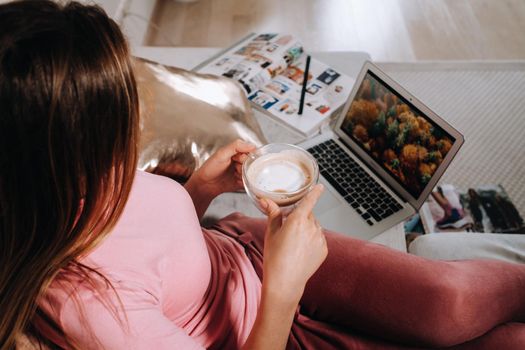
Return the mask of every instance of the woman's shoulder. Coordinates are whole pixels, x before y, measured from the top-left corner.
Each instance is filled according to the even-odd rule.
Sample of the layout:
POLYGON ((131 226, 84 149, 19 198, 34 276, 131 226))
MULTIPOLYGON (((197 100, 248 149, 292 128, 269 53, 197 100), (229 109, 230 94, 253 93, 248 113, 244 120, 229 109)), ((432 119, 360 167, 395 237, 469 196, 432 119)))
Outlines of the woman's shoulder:
POLYGON ((200 230, 200 226, 191 197, 182 185, 169 178, 140 171, 137 171, 125 208, 110 236, 118 237, 124 234, 129 237, 131 233, 144 239, 161 236, 173 237, 183 233, 176 229, 186 223, 191 223, 194 230, 200 230))
POLYGON ((183 186, 174 180, 170 178, 164 176, 153 174, 139 170, 137 170, 135 174, 135 179, 133 185, 133 189, 138 189, 142 191, 146 191, 150 193, 157 194, 162 194, 164 193, 168 195, 175 193, 186 192, 183 186))
POLYGON ((159 207, 159 209, 166 209, 170 208, 178 211, 183 210, 194 210, 194 206, 191 198, 185 188, 177 182, 167 177, 153 174, 137 170, 129 198, 127 207, 133 207, 133 204, 139 205, 143 209, 146 207, 159 207))

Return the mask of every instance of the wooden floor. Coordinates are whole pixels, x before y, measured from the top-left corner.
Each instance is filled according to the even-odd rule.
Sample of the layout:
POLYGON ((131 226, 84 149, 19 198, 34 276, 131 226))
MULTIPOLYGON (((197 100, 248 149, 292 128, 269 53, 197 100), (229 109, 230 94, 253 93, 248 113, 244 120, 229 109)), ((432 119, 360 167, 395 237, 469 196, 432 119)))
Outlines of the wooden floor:
POLYGON ((158 0, 146 44, 157 46, 208 46, 223 47, 229 45, 251 32, 269 31, 291 33, 299 37, 308 51, 326 50, 330 51, 355 50, 369 52, 374 60, 385 61, 492 59, 525 59, 525 0, 200 0, 190 3, 179 2, 172 0, 158 0))

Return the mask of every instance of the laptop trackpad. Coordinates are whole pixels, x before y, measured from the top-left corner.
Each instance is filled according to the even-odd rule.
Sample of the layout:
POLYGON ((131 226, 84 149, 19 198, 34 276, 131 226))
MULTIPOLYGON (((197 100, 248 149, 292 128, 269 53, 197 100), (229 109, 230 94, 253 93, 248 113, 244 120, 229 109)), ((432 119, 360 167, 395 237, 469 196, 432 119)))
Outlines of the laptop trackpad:
POLYGON ((333 195, 329 189, 325 186, 325 190, 321 197, 318 201, 313 211, 315 215, 319 215, 328 211, 341 205, 341 203, 338 198, 333 195))

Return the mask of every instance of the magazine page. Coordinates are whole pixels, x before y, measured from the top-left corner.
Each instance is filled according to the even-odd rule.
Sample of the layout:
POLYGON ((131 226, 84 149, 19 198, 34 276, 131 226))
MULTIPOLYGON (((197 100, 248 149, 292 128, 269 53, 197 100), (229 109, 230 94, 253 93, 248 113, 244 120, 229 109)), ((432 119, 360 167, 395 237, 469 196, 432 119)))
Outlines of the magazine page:
POLYGON ((492 233, 514 233, 523 232, 525 223, 504 189, 501 185, 485 185, 467 189, 457 189, 454 185, 443 184, 433 191, 422 207, 420 212, 421 220, 427 233, 436 232, 466 231, 492 233))
POLYGON ((283 122, 293 129, 305 135, 312 133, 326 121, 345 103, 352 88, 355 80, 315 59, 311 60, 302 115, 298 115, 306 58, 302 44, 293 36, 288 34, 268 33, 252 35, 205 64, 197 71, 205 73, 228 77, 237 80, 243 87, 250 101, 257 107, 273 117, 283 122))
POLYGON ((300 58, 248 96, 248 99, 261 108, 295 128, 304 133, 308 133, 325 120, 329 119, 330 115, 345 103, 354 83, 353 79, 331 68, 318 60, 311 59, 302 116, 298 114, 306 61, 306 55, 302 55, 300 58))
POLYGON ((300 57, 303 52, 302 45, 293 36, 285 34, 269 33, 259 34, 246 40, 235 46, 199 70, 199 72, 228 77, 239 81, 249 95, 264 85, 275 76, 283 71, 300 57))

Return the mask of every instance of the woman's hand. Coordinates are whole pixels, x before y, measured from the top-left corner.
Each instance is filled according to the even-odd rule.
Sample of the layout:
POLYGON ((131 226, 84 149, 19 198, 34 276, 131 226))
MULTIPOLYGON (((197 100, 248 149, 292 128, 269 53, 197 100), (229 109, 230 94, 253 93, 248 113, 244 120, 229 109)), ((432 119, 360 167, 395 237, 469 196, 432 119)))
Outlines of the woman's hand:
POLYGON ((266 232, 264 249, 262 295, 256 320, 248 338, 242 349, 258 350, 267 349, 285 349, 296 309, 307 281, 319 267, 327 256, 327 247, 325 237, 319 224, 313 215, 312 210, 323 190, 322 185, 316 185, 284 221, 279 207, 272 201, 265 199, 261 200, 261 207, 265 209, 268 215, 268 224, 266 232))
POLYGON ((191 179, 195 181, 201 186, 203 190, 209 193, 215 197, 222 193, 235 191, 243 188, 242 177, 242 165, 247 157, 247 153, 255 150, 256 146, 239 139, 217 150, 193 175, 191 179))
POLYGON ((326 240, 321 227, 312 213, 313 208, 323 191, 323 185, 317 185, 308 193, 294 210, 288 215, 284 221, 279 207, 272 201, 267 199, 261 200, 261 205, 265 210, 268 216, 268 223, 265 238, 264 249, 263 278, 263 292, 279 297, 281 302, 298 303, 302 295, 307 281, 319 267, 327 256, 327 249, 326 240))
POLYGON ((242 177, 242 163, 247 159, 247 153, 255 150, 256 146, 239 139, 221 148, 216 152, 196 171, 192 175, 185 185, 186 189, 194 201, 199 218, 203 215, 212 200, 221 193, 236 191, 243 188, 242 177))

